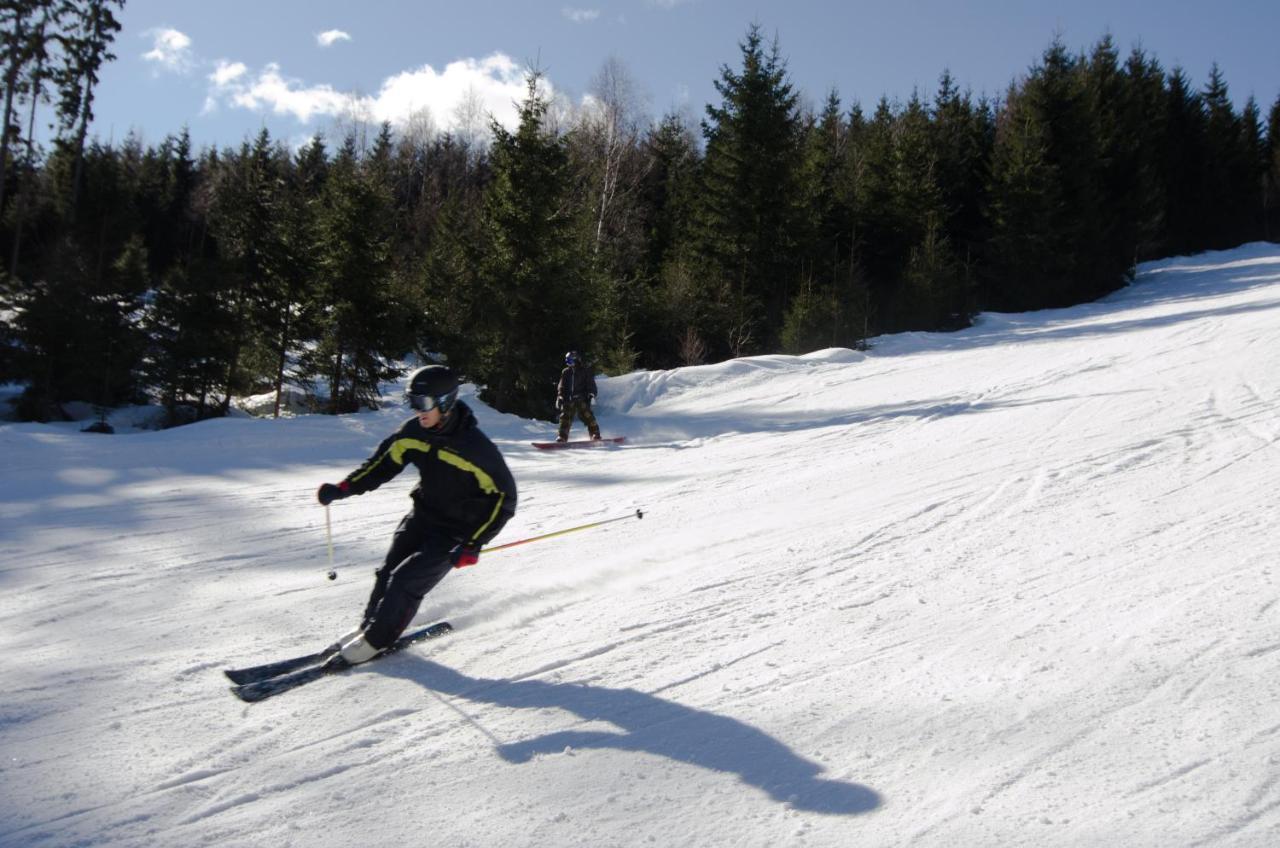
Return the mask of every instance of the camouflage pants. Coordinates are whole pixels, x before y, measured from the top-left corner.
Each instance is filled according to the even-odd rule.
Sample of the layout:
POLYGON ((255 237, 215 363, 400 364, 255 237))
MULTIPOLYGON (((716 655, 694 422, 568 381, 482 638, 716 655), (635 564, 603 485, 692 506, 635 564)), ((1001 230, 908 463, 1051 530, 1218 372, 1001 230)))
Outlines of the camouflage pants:
POLYGON ((600 433, 599 426, 591 409, 589 399, 585 398, 565 399, 560 413, 558 439, 563 440, 567 439, 575 414, 587 426, 589 433, 592 437, 599 437, 600 433))

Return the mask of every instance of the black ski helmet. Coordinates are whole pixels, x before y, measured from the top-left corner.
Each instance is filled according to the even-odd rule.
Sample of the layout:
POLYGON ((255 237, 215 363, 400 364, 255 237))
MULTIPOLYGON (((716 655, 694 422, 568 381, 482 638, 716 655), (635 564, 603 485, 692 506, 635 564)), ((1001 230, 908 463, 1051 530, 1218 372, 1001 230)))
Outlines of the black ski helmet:
POLYGON ((565 364, 571 366, 577 364, 580 360, 580 355, 577 351, 571 350, 565 354, 565 364))
POLYGON ((459 384, 459 379, 451 369, 442 365, 430 365, 417 369, 409 378, 406 389, 405 397, 410 406, 418 411, 426 411, 438 407, 443 415, 447 415, 456 403, 459 384))

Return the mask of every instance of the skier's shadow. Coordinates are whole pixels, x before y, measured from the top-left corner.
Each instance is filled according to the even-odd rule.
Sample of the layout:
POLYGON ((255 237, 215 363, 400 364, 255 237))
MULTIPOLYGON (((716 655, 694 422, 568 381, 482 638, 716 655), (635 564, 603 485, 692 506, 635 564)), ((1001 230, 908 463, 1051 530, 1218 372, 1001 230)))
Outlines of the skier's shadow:
POLYGON ((586 721, 608 722, 622 731, 566 730, 507 744, 494 740, 497 753, 510 763, 525 763, 538 754, 560 753, 567 749, 605 748, 654 754, 716 771, 732 774, 794 808, 829 814, 852 815, 872 811, 882 803, 878 792, 858 784, 819 777, 822 767, 801 757, 779 741, 741 721, 692 708, 639 691, 527 679, 515 681, 469 677, 437 663, 415 656, 412 662, 386 663, 383 672, 415 681, 434 693, 516 709, 558 709, 574 713, 586 721))

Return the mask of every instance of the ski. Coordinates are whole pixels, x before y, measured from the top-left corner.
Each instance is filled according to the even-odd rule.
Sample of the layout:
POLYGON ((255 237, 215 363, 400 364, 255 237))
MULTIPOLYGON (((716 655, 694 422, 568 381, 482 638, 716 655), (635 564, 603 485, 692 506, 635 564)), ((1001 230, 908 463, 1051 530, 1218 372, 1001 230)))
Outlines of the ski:
MULTIPOLYGON (((338 653, 326 652, 319 653, 319 659, 308 665, 293 666, 292 670, 230 687, 231 691, 242 700, 252 703, 260 701, 326 676, 352 668, 338 653)), ((402 636, 386 650, 368 662, 373 662, 402 650, 416 643, 444 635, 452 631, 452 626, 447 622, 440 622, 409 632, 402 636)), ((296 658, 275 665, 294 663, 306 658, 296 658)))
POLYGON ((531 442, 533 446, 541 450, 552 450, 586 448, 611 445, 624 443, 626 437, 615 437, 613 438, 571 441, 561 442, 531 442))
POLYGON ((340 646, 330 646, 329 648, 310 654, 256 666, 236 669, 225 669, 224 673, 234 684, 244 684, 267 679, 291 672, 324 661, 338 650, 340 646))

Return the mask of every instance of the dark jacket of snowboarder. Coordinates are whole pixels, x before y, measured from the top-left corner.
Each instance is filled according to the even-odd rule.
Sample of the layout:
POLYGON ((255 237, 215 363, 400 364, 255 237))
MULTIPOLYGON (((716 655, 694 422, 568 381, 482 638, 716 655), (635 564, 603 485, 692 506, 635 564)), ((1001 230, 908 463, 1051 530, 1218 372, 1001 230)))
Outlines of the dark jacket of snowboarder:
POLYGON ((575 360, 574 364, 567 365, 562 371, 558 384, 557 397, 563 400, 575 400, 582 399, 593 400, 597 393, 594 371, 588 364, 575 360))
POLYGON ((599 439, 601 434, 591 406, 597 392, 594 372, 590 365, 586 363, 576 351, 570 351, 565 358, 566 366, 562 371, 557 389, 556 406, 560 413, 557 441, 562 442, 566 441, 575 416, 579 417, 587 427, 592 439, 599 439))

